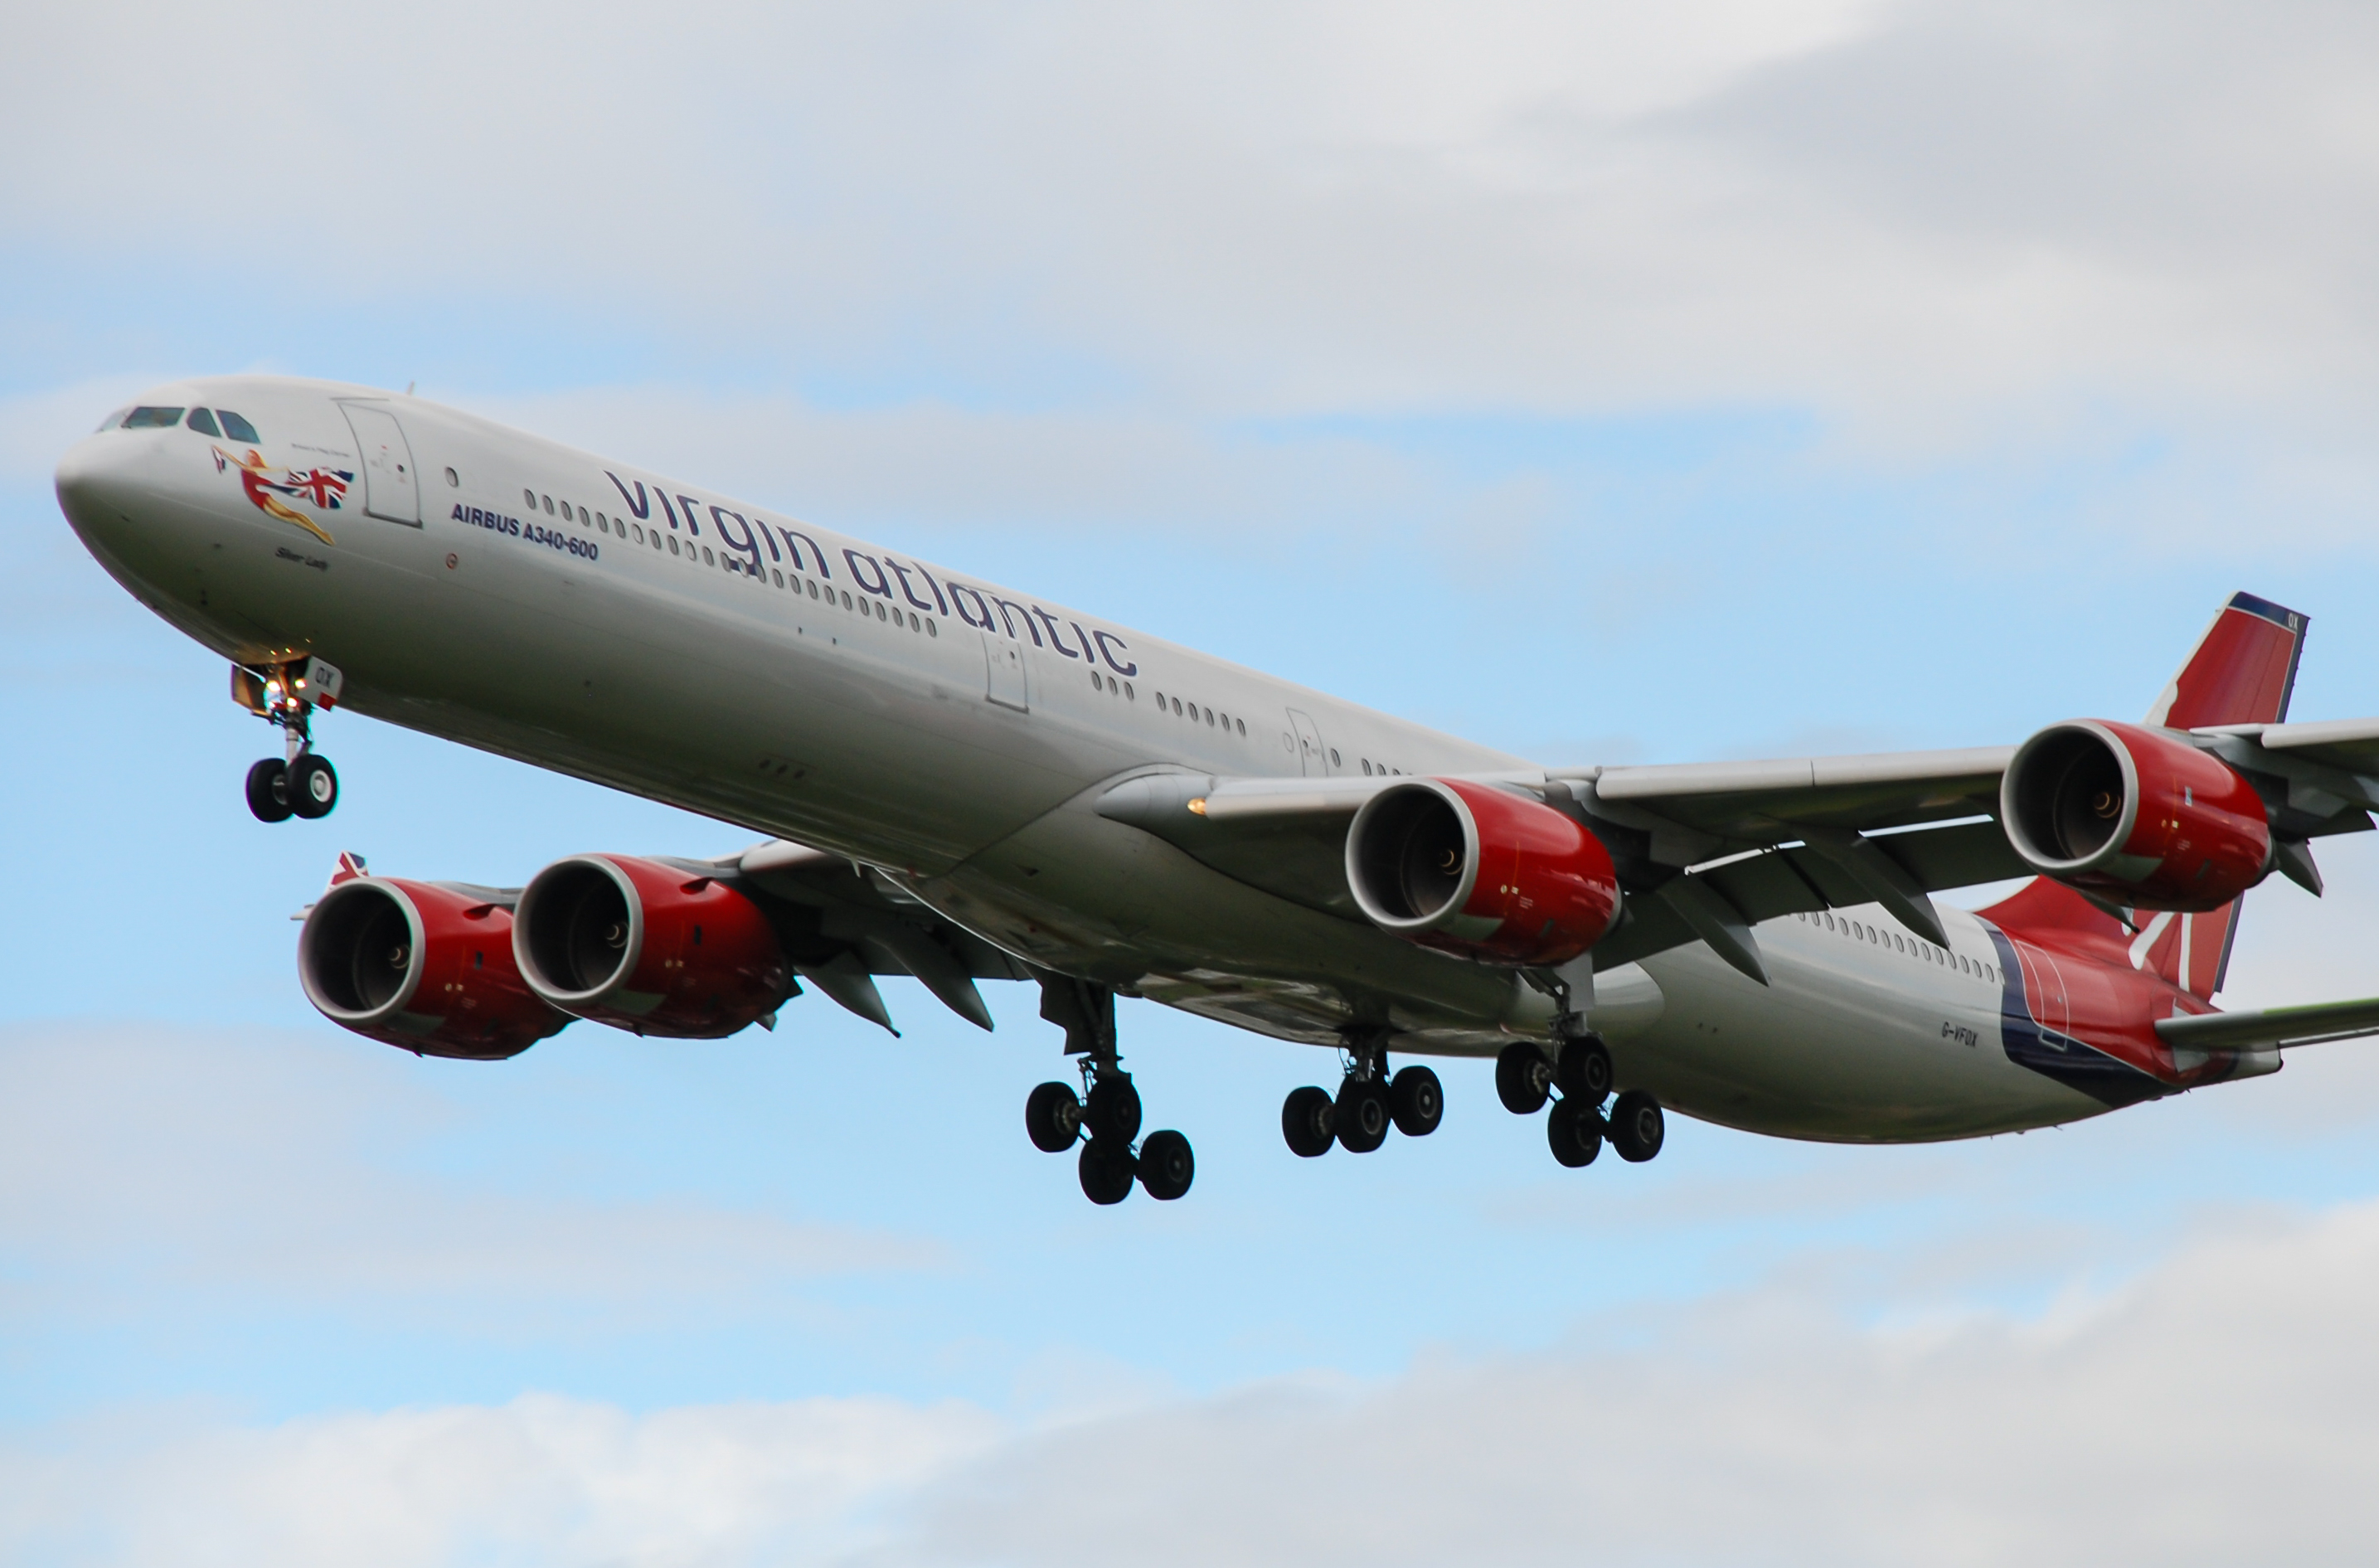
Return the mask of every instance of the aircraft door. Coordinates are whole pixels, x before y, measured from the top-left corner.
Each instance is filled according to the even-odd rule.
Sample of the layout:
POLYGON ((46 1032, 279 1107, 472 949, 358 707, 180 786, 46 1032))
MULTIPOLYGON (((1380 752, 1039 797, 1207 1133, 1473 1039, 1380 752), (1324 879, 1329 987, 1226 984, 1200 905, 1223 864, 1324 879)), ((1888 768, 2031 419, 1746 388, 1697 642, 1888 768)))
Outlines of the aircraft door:
POLYGON ((421 526, 417 477, 408 442, 392 412, 370 404, 344 404, 341 405, 360 447, 368 515, 417 527, 421 526))
POLYGON ((1310 778, 1328 774, 1327 754, 1314 720, 1309 715, 1298 710, 1287 710, 1297 737, 1298 755, 1302 774, 1310 778))
POLYGON ((1022 644, 988 629, 981 631, 986 664, 986 694, 991 702, 1022 712, 1029 711, 1025 667, 1022 644))

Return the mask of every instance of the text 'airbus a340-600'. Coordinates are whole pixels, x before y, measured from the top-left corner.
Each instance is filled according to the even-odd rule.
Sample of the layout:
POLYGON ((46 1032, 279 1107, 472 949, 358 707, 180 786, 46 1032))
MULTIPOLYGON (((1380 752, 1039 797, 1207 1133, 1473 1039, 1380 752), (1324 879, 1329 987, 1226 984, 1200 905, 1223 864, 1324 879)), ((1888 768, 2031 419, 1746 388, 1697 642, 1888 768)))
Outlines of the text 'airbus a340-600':
POLYGON ((1775 1136, 1848 1141, 1936 1140, 2042 1127, 2278 1067, 2283 1047, 2379 1031, 2379 1001, 2217 1012, 2241 896, 2276 872, 2318 893, 2312 838, 2369 828, 2379 800, 2379 720, 2288 721, 2305 617, 2242 592, 2225 604, 2144 719, 2059 722, 2014 747, 1650 767, 1547 766, 1417 726, 876 545, 406 396, 290 379, 233 376, 161 386, 64 455, 55 489, 77 535, 126 590, 230 663, 232 695, 285 738, 248 777, 248 804, 265 822, 327 815, 340 784, 312 739, 320 714, 352 710, 748 826, 762 841, 725 860, 582 853, 501 887, 379 875, 346 855, 299 936, 299 980, 323 1015, 356 1033, 430 1056, 509 1058, 578 1019, 666 1038, 717 1038, 774 1019, 805 986, 889 1030, 875 975, 905 974, 984 1030, 981 979, 1033 982, 1079 1073, 1026 1096, 1027 1133, 1044 1151, 1071 1152, 1093 1201, 1183 1196, 1195 1164, 1180 1132, 1149 1131, 1115 1031, 1115 997, 1139 996, 1338 1055, 1340 1081, 1287 1094, 1282 1132, 1298 1155, 1369 1152, 1438 1127, 1444 1091, 1424 1058, 1488 1057, 1504 1107, 1537 1115, 1563 1165, 1657 1155, 1667 1110, 1775 1136), (2022 891, 1974 912, 1936 905, 1934 892, 2022 876, 2022 891))

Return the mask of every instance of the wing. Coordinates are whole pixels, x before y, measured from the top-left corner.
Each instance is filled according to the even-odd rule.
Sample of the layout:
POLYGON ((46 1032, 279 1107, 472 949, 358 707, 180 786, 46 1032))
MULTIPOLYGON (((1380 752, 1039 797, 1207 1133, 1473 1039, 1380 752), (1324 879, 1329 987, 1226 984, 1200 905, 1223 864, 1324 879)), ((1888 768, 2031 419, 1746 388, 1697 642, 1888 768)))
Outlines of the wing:
MULTIPOLYGON (((1629 897, 1626 920, 1596 947, 1597 968, 1606 968, 1703 939, 1745 971, 1764 980, 1749 926, 1789 913, 1878 902, 1930 941, 1946 942, 1929 891, 2028 874, 1990 814, 2011 748, 1710 765, 1516 772, 1465 777, 1532 794, 1552 807, 1584 818, 1612 850, 1629 897)), ((1220 872, 1286 899, 1359 921, 1344 872, 1346 828, 1358 808, 1395 778, 1236 778, 1161 771, 1120 780, 1100 798, 1100 814, 1153 833, 1220 872)))
POLYGON ((873 975, 911 974, 952 1010, 988 1031, 994 1026, 974 979, 1032 979, 1032 972, 1014 957, 932 911, 880 874, 844 858, 784 840, 774 839, 704 869, 728 874, 775 908, 797 974, 843 1007, 897 1034, 873 975))

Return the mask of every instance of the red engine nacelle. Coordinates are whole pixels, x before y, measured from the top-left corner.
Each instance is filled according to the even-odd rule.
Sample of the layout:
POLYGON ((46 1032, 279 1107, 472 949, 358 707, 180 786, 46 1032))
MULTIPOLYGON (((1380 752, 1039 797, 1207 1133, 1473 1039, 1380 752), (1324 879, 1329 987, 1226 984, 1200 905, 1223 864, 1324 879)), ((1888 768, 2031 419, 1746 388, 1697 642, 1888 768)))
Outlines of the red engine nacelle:
POLYGON ((520 971, 538 995, 563 1011, 644 1034, 681 1038, 718 1038, 738 1031, 777 1007, 786 994, 789 968, 779 937, 764 913, 741 892, 717 879, 650 860, 621 856, 579 856, 557 862, 537 874, 521 893, 513 937, 520 971))
POLYGON ((1601 843, 1577 822, 1539 802, 1493 787, 1455 780, 1413 779, 1378 792, 1357 813, 1346 839, 1346 873, 1354 899, 1366 915, 1383 928, 1419 944, 1475 959, 1510 965, 1558 965, 1580 956, 1609 929, 1618 911, 1620 894, 1612 862, 1601 843))
POLYGON ((2273 863, 2272 838, 2263 800, 2245 778, 2219 760, 2173 737, 2139 726, 2106 721, 2071 721, 2039 731, 2019 748, 2002 778, 2001 818, 2011 842, 2022 857, 2042 874, 2132 908, 2197 912, 2219 908, 2262 879, 2273 863))
POLYGON ((429 1055, 498 1060, 516 1055, 573 1021, 530 991, 514 965, 512 912, 472 893, 406 880, 363 876, 342 881, 328 889, 307 916, 299 939, 299 974, 307 995, 328 1019, 369 1038, 429 1055))

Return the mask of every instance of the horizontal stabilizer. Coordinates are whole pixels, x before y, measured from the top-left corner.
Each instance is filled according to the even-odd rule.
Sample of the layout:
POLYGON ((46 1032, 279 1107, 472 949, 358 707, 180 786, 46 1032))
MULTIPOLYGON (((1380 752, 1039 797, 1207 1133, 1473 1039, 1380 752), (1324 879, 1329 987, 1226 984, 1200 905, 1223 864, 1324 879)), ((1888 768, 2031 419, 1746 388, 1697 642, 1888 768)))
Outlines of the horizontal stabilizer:
POLYGON ((2156 1032, 2168 1045, 2202 1050, 2287 1047, 2379 1034, 2379 997, 2288 1007, 2177 1016, 2156 1022, 2156 1032))

